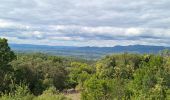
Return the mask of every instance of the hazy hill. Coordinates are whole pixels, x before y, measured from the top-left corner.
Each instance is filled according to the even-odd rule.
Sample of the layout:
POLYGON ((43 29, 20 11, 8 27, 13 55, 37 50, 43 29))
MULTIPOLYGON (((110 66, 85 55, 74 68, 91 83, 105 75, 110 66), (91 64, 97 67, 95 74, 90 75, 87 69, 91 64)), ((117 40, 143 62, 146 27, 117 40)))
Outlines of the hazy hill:
POLYGON ((69 56, 80 57, 88 59, 95 59, 99 58, 108 54, 117 53, 127 52, 134 53, 138 53, 142 54, 147 53, 157 53, 161 50, 166 49, 170 49, 170 47, 157 46, 141 45, 134 45, 124 46, 106 47, 82 47, 64 46, 56 46, 38 45, 20 44, 10 44, 10 46, 14 51, 19 52, 37 52, 41 52, 50 54, 54 55, 69 56))

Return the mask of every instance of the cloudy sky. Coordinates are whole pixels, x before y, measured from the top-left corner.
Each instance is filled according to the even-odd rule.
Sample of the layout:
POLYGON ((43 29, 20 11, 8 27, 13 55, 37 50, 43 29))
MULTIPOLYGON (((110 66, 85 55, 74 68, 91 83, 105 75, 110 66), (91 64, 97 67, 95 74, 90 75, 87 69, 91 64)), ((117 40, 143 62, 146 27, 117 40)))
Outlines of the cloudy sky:
POLYGON ((104 46, 127 45, 141 44, 144 45, 155 45, 170 46, 170 0, 0 0, 0 37, 9 39, 9 43, 26 44, 51 45, 78 46, 104 46))

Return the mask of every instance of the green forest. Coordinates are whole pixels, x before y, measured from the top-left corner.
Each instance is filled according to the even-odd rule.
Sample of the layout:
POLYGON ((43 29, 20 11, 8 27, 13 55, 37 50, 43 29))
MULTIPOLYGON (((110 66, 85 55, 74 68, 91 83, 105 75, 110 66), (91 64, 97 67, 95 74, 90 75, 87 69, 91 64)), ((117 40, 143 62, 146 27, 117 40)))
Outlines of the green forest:
POLYGON ((157 54, 136 54, 126 53, 109 55, 97 60, 87 60, 75 58, 67 57, 55 56, 39 53, 33 53, 29 54, 21 53, 16 53, 10 49, 7 39, 0 39, 0 100, 71 100, 73 99, 67 95, 72 94, 78 94, 77 98, 72 100, 137 100, 170 100, 170 50, 164 50, 157 54))

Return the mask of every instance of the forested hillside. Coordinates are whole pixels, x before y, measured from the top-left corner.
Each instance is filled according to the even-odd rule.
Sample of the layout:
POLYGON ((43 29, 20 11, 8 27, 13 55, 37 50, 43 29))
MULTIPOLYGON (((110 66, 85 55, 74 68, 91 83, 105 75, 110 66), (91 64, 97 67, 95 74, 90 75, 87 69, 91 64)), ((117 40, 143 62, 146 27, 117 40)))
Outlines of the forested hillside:
POLYGON ((110 54, 117 53, 122 53, 126 52, 131 53, 146 54, 144 53, 151 54, 155 54, 159 53, 159 51, 166 49, 170 49, 170 47, 158 46, 140 45, 135 45, 123 46, 105 47, 88 47, 90 46, 84 47, 66 46, 55 46, 39 45, 21 44, 10 44, 11 49, 16 52, 31 53, 39 52, 51 55, 55 55, 66 56, 66 57, 70 56, 76 58, 74 57, 80 58, 92 60, 100 59, 100 58, 110 54))
POLYGON ((0 39, 0 100, 72 100, 66 95, 73 94, 80 94, 81 96, 79 99, 77 96, 77 100, 81 99, 82 100, 170 100, 170 50, 164 50, 157 54, 135 54, 125 53, 109 55, 102 58, 96 61, 92 60, 76 59, 74 58, 55 56, 39 53, 14 53, 10 48, 8 44, 6 39, 0 39))

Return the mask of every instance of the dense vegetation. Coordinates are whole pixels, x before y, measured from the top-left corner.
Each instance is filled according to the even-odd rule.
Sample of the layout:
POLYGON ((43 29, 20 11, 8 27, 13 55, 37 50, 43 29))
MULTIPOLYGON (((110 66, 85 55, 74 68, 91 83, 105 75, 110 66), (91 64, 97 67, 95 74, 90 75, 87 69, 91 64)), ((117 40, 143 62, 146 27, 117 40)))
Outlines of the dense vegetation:
POLYGON ((156 55, 151 55, 147 54, 143 55, 126 53, 110 55, 105 57, 100 60, 96 61, 92 61, 54 56, 39 53, 31 54, 15 54, 9 47, 6 39, 0 39, 0 100, 69 100, 69 98, 65 97, 65 91, 72 89, 81 94, 81 99, 84 100, 163 100, 170 99, 170 50, 165 50, 156 55))

